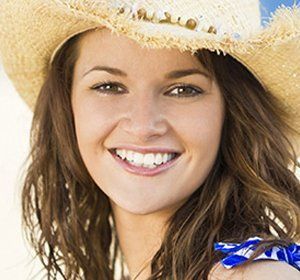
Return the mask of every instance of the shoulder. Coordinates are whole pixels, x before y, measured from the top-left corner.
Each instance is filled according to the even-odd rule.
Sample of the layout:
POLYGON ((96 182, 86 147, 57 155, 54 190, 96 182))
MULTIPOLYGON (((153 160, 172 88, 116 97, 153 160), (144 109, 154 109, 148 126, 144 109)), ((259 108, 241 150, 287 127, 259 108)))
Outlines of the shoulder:
POLYGON ((294 280, 299 280, 300 272, 295 268, 285 262, 279 261, 267 261, 259 260, 251 263, 244 267, 236 267, 231 269, 227 269, 223 267, 220 263, 216 264, 211 271, 208 279, 211 280, 242 280, 240 279, 247 280, 287 280, 285 279, 294 280))

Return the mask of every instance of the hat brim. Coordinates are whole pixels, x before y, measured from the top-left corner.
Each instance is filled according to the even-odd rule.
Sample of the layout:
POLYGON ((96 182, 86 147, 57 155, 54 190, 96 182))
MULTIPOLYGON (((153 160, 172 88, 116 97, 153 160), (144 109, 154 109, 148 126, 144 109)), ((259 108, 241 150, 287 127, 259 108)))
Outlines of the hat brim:
POLYGON ((189 51, 194 52, 202 48, 229 54, 241 62, 252 72, 265 88, 280 99, 284 107, 291 116, 291 125, 300 132, 300 8, 296 6, 292 8, 281 8, 277 10, 269 24, 246 38, 234 38, 230 36, 222 36, 205 32, 196 32, 180 26, 169 24, 147 22, 142 20, 133 20, 127 16, 104 8, 98 11, 97 16, 88 10, 76 10, 62 4, 62 1, 39 1, 4 1, 0 5, 1 10, 0 19, 0 52, 5 70, 18 92, 30 108, 33 109, 38 95, 47 73, 50 62, 56 52, 68 38, 88 30, 101 27, 106 27, 117 34, 124 35, 136 41, 142 46, 153 48, 175 48, 181 51, 189 51))

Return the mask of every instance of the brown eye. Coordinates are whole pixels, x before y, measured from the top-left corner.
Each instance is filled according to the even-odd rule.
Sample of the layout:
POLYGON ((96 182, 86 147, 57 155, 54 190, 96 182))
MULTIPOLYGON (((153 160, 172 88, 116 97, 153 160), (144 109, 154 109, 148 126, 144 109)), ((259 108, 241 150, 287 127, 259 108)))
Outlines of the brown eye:
POLYGON ((92 90, 96 90, 97 92, 104 93, 111 93, 111 94, 123 92, 122 85, 118 83, 112 82, 106 82, 104 83, 95 85, 91 87, 92 90))
MULTIPOLYGON (((195 87, 191 85, 182 84, 168 91, 168 95, 174 96, 179 98, 184 97, 189 97, 198 96, 204 93, 205 92, 201 89, 197 87, 195 87)), ((93 90, 95 90, 100 93, 107 94, 118 94, 124 92, 123 85, 119 83, 107 81, 107 82, 101 84, 97 84, 90 88, 93 90)))
POLYGON ((204 93, 205 92, 201 89, 197 87, 197 88, 193 86, 189 85, 182 84, 184 85, 180 85, 174 88, 169 91, 168 90, 169 95, 179 97, 177 98, 185 97, 189 97, 198 96, 204 93))

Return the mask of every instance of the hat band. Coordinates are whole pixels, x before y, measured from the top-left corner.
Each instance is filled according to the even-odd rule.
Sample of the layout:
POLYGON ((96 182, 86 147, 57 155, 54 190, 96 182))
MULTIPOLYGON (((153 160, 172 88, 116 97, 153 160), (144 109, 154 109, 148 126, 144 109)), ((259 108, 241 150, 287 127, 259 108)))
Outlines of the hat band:
POLYGON ((155 11, 147 10, 144 8, 137 8, 137 4, 132 6, 123 5, 120 7, 114 7, 118 9, 118 14, 124 14, 128 15, 132 18, 151 22, 156 23, 164 23, 178 25, 186 28, 192 30, 205 32, 215 34, 219 33, 216 27, 212 25, 208 25, 206 21, 202 15, 197 18, 188 18, 184 16, 178 16, 174 15, 167 11, 161 11, 163 10, 155 11))

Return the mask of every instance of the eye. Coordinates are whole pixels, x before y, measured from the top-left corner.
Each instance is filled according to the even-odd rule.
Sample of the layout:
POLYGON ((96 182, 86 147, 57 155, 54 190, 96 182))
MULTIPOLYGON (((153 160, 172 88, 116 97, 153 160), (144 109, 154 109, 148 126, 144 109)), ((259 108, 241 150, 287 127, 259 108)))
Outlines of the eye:
POLYGON ((119 83, 108 81, 105 82, 101 84, 96 84, 89 89, 96 90, 97 92, 106 93, 112 94, 119 93, 123 92, 122 87, 123 89, 123 85, 119 83))
MULTIPOLYGON (((187 84, 181 84, 168 91, 168 95, 178 97, 178 98, 189 97, 198 96, 204 93, 205 92, 201 89, 187 84)), ((92 86, 90 89, 95 90, 100 93, 107 94, 116 94, 124 92, 123 85, 119 83, 110 81, 106 81, 106 82, 92 86)))
POLYGON ((204 90, 200 89, 200 88, 185 84, 182 84, 174 88, 169 91, 168 90, 169 95, 179 97, 177 98, 189 97, 198 96, 204 93, 204 90))

